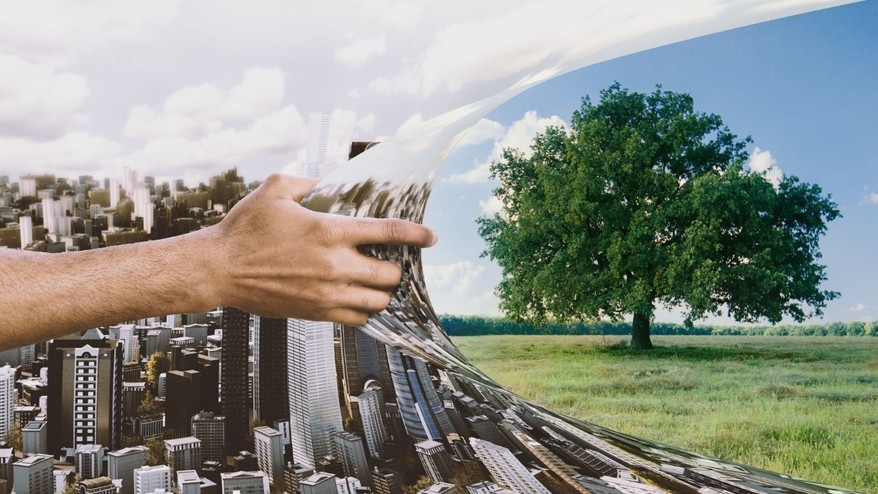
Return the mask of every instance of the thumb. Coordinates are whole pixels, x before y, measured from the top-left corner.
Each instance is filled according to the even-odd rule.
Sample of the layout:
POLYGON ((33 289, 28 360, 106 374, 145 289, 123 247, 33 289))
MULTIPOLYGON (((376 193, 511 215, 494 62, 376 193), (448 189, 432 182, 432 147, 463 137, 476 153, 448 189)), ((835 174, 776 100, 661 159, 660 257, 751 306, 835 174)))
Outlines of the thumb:
POLYGON ((317 179, 304 178, 281 174, 271 174, 265 181, 263 185, 268 193, 277 197, 288 198, 293 200, 299 202, 309 193, 318 182, 317 179))

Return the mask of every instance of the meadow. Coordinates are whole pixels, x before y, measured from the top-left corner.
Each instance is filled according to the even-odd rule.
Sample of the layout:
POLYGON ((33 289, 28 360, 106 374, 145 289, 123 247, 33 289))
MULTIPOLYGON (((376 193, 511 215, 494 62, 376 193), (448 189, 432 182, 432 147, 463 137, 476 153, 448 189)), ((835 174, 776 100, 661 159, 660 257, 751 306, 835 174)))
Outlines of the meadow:
POLYGON ((870 494, 878 494, 878 337, 736 336, 654 336, 655 351, 639 352, 626 349, 627 338, 616 336, 503 336, 454 337, 454 342, 472 362, 506 388, 555 411, 625 433, 704 454, 870 494))

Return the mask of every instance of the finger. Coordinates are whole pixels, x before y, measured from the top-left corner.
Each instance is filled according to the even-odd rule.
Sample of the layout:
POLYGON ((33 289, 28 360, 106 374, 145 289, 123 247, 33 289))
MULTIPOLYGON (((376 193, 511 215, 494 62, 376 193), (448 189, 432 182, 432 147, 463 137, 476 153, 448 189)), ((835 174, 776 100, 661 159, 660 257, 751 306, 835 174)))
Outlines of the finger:
POLYGON ((419 247, 430 247, 438 241, 438 237, 434 231, 428 227, 400 219, 352 218, 344 218, 351 223, 346 225, 345 233, 354 245, 378 244, 409 245, 419 247))
POLYGON ((338 307, 351 309, 360 312, 371 313, 375 313, 385 309, 389 305, 391 298, 390 292, 356 285, 348 285, 337 290, 332 299, 332 305, 338 307))
POLYGON ((283 198, 290 198, 297 202, 301 201, 314 187, 318 182, 318 180, 298 177, 282 174, 271 174, 265 181, 263 185, 270 194, 283 198))
POLYGON ((350 268, 348 275, 349 281, 356 285, 380 289, 386 291, 395 288, 400 282, 402 275, 402 269, 395 263, 390 261, 382 260, 366 256, 356 251, 352 254, 357 257, 351 262, 347 264, 350 268))
POLYGON ((366 323, 369 317, 368 313, 346 308, 337 308, 328 311, 326 314, 326 319, 330 321, 345 324, 349 326, 359 327, 366 323))

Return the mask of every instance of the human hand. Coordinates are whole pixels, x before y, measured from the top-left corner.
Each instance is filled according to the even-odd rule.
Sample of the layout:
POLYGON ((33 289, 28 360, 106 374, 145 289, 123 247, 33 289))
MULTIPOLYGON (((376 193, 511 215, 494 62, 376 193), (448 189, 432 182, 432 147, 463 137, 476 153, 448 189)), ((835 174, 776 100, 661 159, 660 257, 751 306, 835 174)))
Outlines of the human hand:
POLYGON ((391 291, 401 282, 401 268, 394 263, 365 256, 356 249, 359 244, 402 244, 427 248, 437 241, 435 233, 427 227, 399 219, 354 218, 311 211, 299 204, 317 181, 273 174, 255 191, 240 201, 217 226, 201 231, 212 237, 214 264, 220 283, 214 283, 216 305, 230 306, 268 317, 294 317, 313 320, 328 320, 356 326, 364 324, 370 314, 383 310, 390 303, 391 291))

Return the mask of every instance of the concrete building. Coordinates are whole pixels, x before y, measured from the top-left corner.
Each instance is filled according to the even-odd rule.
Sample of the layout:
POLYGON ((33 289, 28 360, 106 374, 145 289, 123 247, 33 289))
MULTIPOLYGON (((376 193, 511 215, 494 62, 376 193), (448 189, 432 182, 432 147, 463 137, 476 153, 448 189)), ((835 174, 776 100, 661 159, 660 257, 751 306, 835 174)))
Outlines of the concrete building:
POLYGON ((33 221, 31 216, 27 215, 19 216, 19 221, 20 241, 21 249, 25 249, 29 244, 33 242, 33 221))
POLYGON ((14 410, 17 400, 17 393, 15 389, 15 385, 16 377, 14 368, 7 364, 0 368, 0 438, 4 437, 12 431, 12 427, 14 423, 14 410))
POLYGON ((4 480, 8 482, 10 486, 12 485, 13 475, 13 465, 17 459, 14 450, 11 448, 0 448, 0 480, 4 480))
POLYGON ((77 447, 75 451, 75 472, 83 479, 90 479, 98 477, 102 475, 103 465, 105 455, 104 449, 101 445, 91 444, 85 444, 77 447))
POLYGON ((175 473, 182 470, 200 470, 202 464, 201 453, 201 442, 198 438, 192 437, 184 437, 186 438, 170 439, 164 441, 166 448, 166 463, 172 470, 175 473))
POLYGON ((314 466, 321 457, 331 454, 332 436, 333 432, 344 431, 337 393, 337 378, 332 323, 306 321, 288 318, 287 331, 288 352, 287 359, 291 439, 294 458, 300 463, 305 463, 314 466))
POLYGON ((357 398, 361 421, 363 428, 363 433, 370 456, 375 457, 380 456, 389 437, 384 422, 381 407, 382 406, 380 392, 375 390, 368 390, 360 394, 357 398))
POLYGON ((177 473, 176 480, 177 488, 180 494, 201 494, 201 486, 202 482, 200 477, 195 470, 183 470, 178 472, 177 473))
POLYGON ((80 481, 78 485, 77 494, 117 494, 117 487, 109 477, 97 477, 92 479, 85 479, 80 481))
POLYGON ((402 477, 399 473, 389 469, 380 469, 376 468, 372 472, 373 491, 377 494, 403 494, 402 477))
POLYGON ((436 483, 428 488, 424 489, 418 491, 418 494, 457 494, 458 492, 456 488, 453 484, 445 483, 436 483))
POLYGON ((13 464, 13 489, 16 494, 44 494, 53 492, 53 469, 52 456, 39 454, 29 456, 13 464))
POLYGON ((222 411, 226 421, 226 452, 232 454, 251 448, 249 412, 250 408, 248 371, 249 343, 249 314, 240 310, 226 307, 222 311, 223 346, 221 371, 222 393, 222 411))
POLYGON ((135 469, 133 473, 134 481, 134 494, 150 494, 159 489, 169 490, 171 487, 171 469, 166 465, 159 465, 155 466, 146 466, 135 469))
POLYGON ((121 480, 122 484, 119 494, 134 494, 134 471, 146 465, 148 452, 146 446, 135 446, 107 453, 108 466, 107 471, 107 476, 113 479, 121 480))
POLYGON ((371 476, 365 452, 364 443, 362 438, 350 432, 338 432, 333 435, 335 457, 342 463, 344 475, 350 477, 356 477, 366 486, 372 486, 371 476))
POLYGON ((284 464, 282 436, 280 432, 272 428, 263 426, 254 428, 254 443, 259 469, 268 474, 270 482, 274 488, 279 490, 284 488, 284 479, 282 470, 284 464))
POLYGON ((537 494, 549 494, 549 492, 513 454, 509 449, 475 438, 470 438, 470 444, 478 458, 488 470, 494 480, 501 486, 520 492, 531 492, 537 494))
POLYGON ((265 472, 257 471, 239 471, 230 473, 221 473, 221 485, 223 494, 233 494, 236 490, 241 494, 269 494, 269 481, 268 476, 265 472))
POLYGON ((275 319, 256 316, 254 320, 253 333, 253 354, 254 358, 253 377, 253 408, 255 412, 255 416, 267 424, 272 424, 275 420, 289 420, 289 406, 287 376, 287 344, 286 319, 275 319))
POLYGON ((299 492, 302 494, 337 494, 336 478, 338 478, 333 474, 325 472, 319 472, 299 482, 299 492))
POLYGON ((344 478, 336 478, 336 492, 339 494, 355 494, 362 492, 363 486, 359 479, 355 477, 346 477, 344 478))
POLYGON ((187 370, 183 371, 173 370, 167 372, 166 389, 166 437, 176 438, 191 436, 192 417, 201 410, 201 373, 194 370, 187 370))
POLYGON ((192 436, 201 440, 201 456, 203 461, 214 461, 225 465, 225 417, 221 415, 217 415, 211 412, 202 411, 192 417, 191 424, 191 428, 192 436))
POLYGON ((433 482, 437 484, 450 481, 453 474, 453 461, 442 443, 436 441, 428 440, 415 444, 415 449, 422 465, 425 471, 433 482))
POLYGON ((30 421, 21 429, 22 439, 22 452, 26 454, 44 454, 48 453, 48 440, 47 423, 44 421, 30 421))

